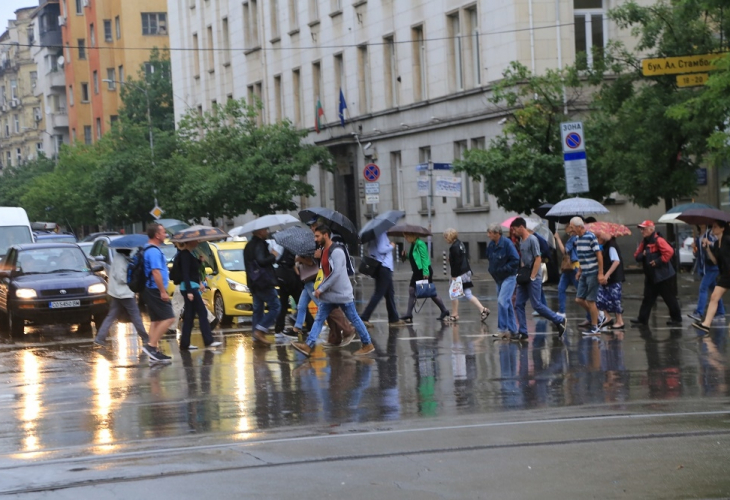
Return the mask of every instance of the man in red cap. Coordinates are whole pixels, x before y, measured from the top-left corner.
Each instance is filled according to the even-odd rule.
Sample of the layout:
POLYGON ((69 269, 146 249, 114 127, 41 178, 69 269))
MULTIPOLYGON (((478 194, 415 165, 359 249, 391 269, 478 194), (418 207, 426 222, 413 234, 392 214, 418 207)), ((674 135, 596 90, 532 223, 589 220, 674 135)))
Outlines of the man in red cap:
POLYGON ((665 239, 656 233, 654 223, 650 220, 646 220, 638 225, 643 237, 634 255, 637 261, 642 263, 645 276, 644 285, 644 296, 637 319, 631 319, 631 323, 635 325, 646 325, 657 297, 661 296, 669 309, 671 319, 666 323, 671 326, 681 326, 682 322, 681 311, 670 279, 675 275, 675 271, 671 263, 671 259, 674 254, 674 250, 665 239))

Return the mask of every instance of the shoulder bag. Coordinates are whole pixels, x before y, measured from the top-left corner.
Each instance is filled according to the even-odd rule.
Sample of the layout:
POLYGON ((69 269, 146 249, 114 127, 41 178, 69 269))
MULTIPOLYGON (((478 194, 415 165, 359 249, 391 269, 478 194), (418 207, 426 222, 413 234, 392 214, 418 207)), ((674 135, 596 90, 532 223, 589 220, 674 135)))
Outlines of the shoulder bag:
POLYGON ((363 256, 359 267, 358 272, 367 276, 371 277, 375 277, 382 264, 381 262, 374 258, 369 256, 363 256))
POLYGON ((531 281, 531 272, 532 266, 523 266, 519 268, 516 280, 518 285, 528 285, 531 281))

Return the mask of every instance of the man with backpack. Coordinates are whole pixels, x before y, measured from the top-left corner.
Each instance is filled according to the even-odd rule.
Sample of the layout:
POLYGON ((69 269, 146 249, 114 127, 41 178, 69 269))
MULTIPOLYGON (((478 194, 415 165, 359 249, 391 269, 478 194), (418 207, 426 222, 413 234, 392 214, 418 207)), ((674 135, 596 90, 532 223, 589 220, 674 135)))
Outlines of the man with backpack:
MULTIPOLYGON (((305 342, 292 342, 291 346, 308 357, 311 356, 324 323, 329 314, 336 308, 342 309, 346 317, 354 326, 362 342, 362 347, 353 354, 357 356, 367 355, 375 350, 366 327, 357 312, 354 302, 353 288, 349 276, 350 271, 355 272, 348 267, 348 260, 344 245, 332 242, 332 232, 327 226, 321 225, 315 229, 315 240, 318 246, 322 246, 321 267, 324 276, 323 280, 315 292, 315 296, 321 300, 317 313, 314 324, 305 342)), ((343 340, 343 344, 349 343, 350 338, 343 340)))
POLYGON ((175 318, 170 299, 166 290, 169 282, 169 276, 166 258, 159 246, 163 243, 167 235, 165 228, 161 224, 152 223, 147 226, 148 243, 141 252, 143 252, 140 256, 144 262, 145 287, 143 293, 143 297, 150 317, 149 340, 148 344, 151 349, 149 355, 151 363, 157 362, 170 363, 172 358, 160 352, 159 342, 163 335, 174 322, 175 318))

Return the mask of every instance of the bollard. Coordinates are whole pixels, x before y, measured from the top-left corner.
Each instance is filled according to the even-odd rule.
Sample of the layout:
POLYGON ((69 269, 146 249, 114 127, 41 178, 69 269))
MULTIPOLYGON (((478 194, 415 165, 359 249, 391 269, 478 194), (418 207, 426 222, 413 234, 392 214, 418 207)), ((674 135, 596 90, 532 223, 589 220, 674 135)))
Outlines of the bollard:
POLYGON ((443 274, 446 275, 447 275, 447 262, 446 251, 443 251, 442 253, 443 265, 443 274))

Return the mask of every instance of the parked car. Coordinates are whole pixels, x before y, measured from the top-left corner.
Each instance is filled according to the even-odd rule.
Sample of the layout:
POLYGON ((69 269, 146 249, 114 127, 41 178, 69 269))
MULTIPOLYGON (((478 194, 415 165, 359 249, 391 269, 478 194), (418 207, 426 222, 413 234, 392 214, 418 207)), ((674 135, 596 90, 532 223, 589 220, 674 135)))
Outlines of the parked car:
POLYGON ((98 238, 102 236, 108 236, 117 235, 121 234, 118 232, 112 231, 109 231, 105 232, 99 232, 91 233, 83 238, 81 241, 84 242, 93 242, 98 238))
POLYGON ((45 243, 52 242, 76 243, 77 241, 76 237, 72 234, 64 233, 55 233, 38 232, 34 233, 35 241, 40 243, 41 242, 45 243))
POLYGON ((93 242, 79 242, 78 244, 79 246, 84 252, 89 259, 91 256, 91 250, 93 246, 93 242))
POLYGON ((212 267, 206 267, 206 289, 202 296, 221 324, 229 324, 234 316, 251 316, 253 309, 253 299, 247 284, 247 280, 243 258, 243 250, 247 242, 241 241, 209 243, 211 254, 208 259, 212 267))
POLYGON ((0 270, 0 312, 5 316, 10 333, 14 337, 23 336, 26 321, 36 325, 55 324, 79 324, 84 329, 90 330, 92 320, 99 327, 108 313, 107 288, 103 279, 95 274, 101 267, 98 263, 91 264, 77 244, 53 243, 18 244, 11 247, 0 270))
POLYGON ((691 268, 694 264, 695 256, 692 250, 693 241, 694 241, 693 237, 687 237, 682 240, 679 251, 679 261, 681 267, 686 267, 691 268))

